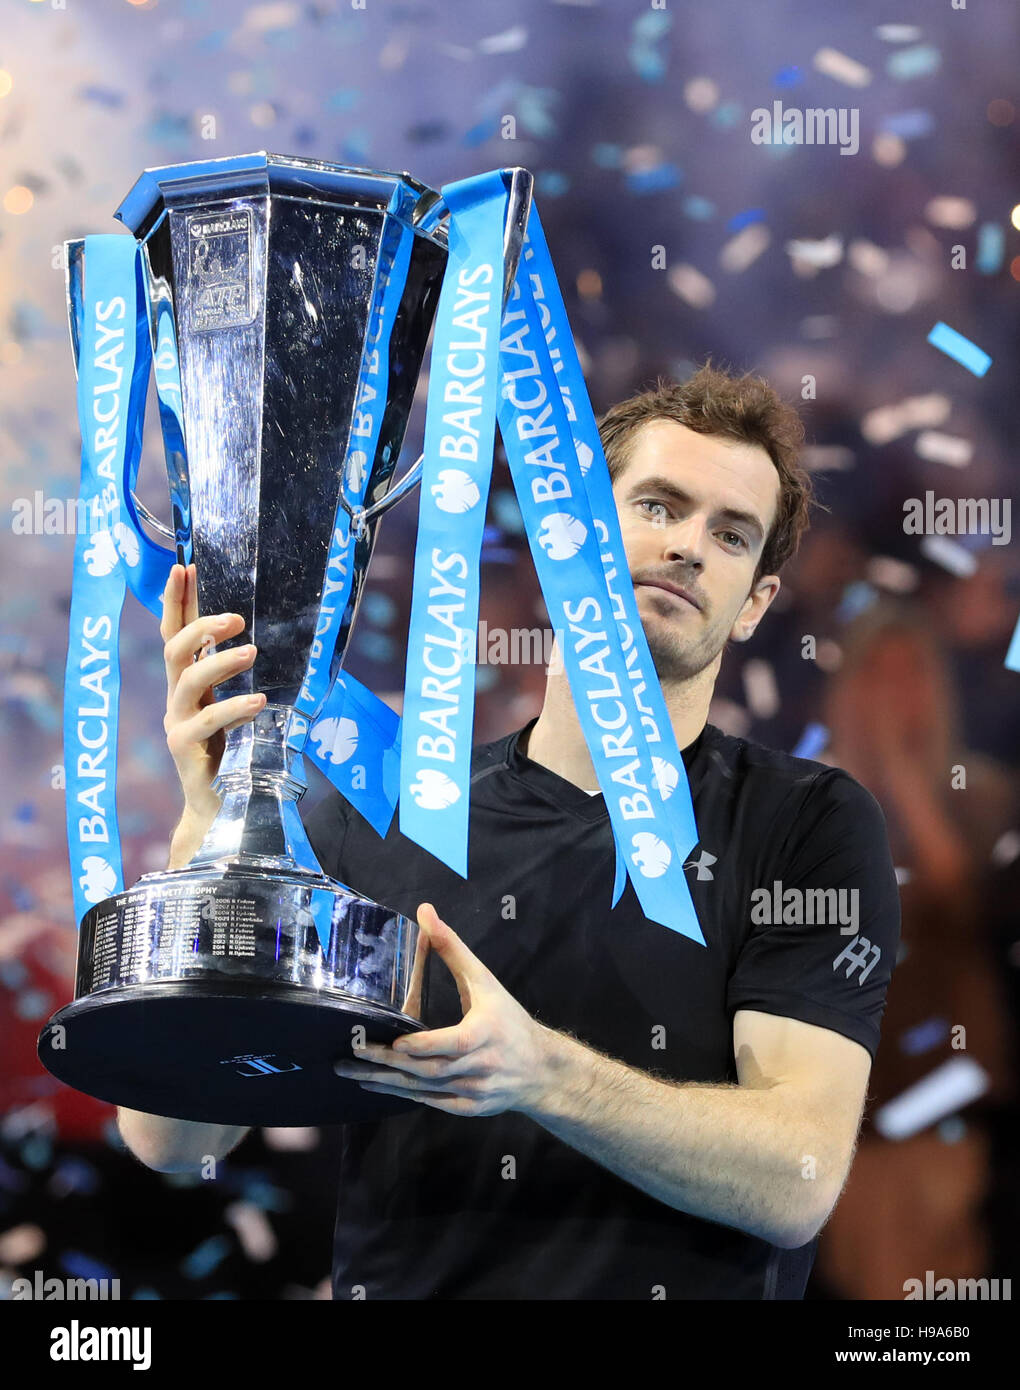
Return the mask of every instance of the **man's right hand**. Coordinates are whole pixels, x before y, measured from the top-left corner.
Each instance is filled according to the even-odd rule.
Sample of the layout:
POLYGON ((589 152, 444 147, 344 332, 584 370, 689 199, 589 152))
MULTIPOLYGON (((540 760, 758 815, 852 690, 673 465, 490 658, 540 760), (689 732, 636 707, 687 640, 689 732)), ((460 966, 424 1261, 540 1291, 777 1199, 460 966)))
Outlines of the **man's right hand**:
POLYGON ((253 719, 266 702, 265 694, 241 695, 217 702, 212 687, 250 667, 257 651, 253 645, 207 655, 209 643, 220 643, 242 632, 245 623, 241 614, 227 613, 198 617, 196 566, 173 565, 164 594, 161 626, 167 682, 167 707, 163 725, 185 798, 185 815, 210 824, 221 804, 213 785, 225 747, 224 732, 253 719))

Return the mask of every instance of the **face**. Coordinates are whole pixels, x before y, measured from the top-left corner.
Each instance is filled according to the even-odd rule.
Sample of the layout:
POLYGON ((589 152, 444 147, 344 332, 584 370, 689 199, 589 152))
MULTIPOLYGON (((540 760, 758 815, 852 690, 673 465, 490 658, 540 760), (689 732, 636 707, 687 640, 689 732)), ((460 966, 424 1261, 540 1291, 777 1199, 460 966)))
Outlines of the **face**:
POLYGON ((779 504, 780 482, 777 470, 763 447, 698 433, 677 422, 663 419, 643 424, 630 441, 629 459, 613 484, 620 524, 638 607, 653 660, 662 682, 687 681, 718 661, 727 640, 747 641, 781 586, 778 576, 765 575, 752 587, 753 577, 779 504), (686 590, 691 600, 669 591, 671 587, 686 590))

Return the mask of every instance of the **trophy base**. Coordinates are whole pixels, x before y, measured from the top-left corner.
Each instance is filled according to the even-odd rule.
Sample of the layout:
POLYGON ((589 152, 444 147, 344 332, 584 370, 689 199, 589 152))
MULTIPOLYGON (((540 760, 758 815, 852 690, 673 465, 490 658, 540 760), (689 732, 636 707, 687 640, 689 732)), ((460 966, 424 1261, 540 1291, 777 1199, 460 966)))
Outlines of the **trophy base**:
POLYGON ((374 1120, 412 1108, 414 1101, 363 1090, 356 1080, 336 1075, 332 1065, 343 1058, 352 1058, 351 1030, 361 1023, 369 1043, 389 1043, 402 1034, 426 1029, 425 1023, 354 996, 346 997, 275 983, 188 980, 114 987, 70 1003, 50 1018, 39 1039, 39 1056, 49 1071, 64 1083, 115 1105, 166 1117, 223 1125, 295 1127, 374 1120))

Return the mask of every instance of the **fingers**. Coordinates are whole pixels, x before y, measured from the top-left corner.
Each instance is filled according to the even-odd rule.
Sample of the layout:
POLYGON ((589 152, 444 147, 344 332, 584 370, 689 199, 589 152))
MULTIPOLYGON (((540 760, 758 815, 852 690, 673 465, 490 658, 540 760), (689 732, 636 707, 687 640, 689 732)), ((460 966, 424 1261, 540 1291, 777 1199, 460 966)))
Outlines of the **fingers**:
POLYGON ((163 722, 167 731, 167 747, 177 761, 188 752, 203 744, 219 730, 226 731, 252 719, 265 702, 266 696, 261 693, 253 696, 241 695, 207 705, 188 718, 175 720, 168 714, 163 722))
POLYGON ((189 718, 211 698, 211 688, 250 668, 258 651, 252 644, 219 652, 188 664, 181 672, 168 692, 167 717, 174 721, 189 718))
POLYGON ((229 613, 197 618, 182 626, 169 637, 164 646, 164 656, 169 694, 171 693, 184 672, 194 665, 195 657, 202 649, 204 640, 208 638, 214 643, 220 643, 238 635, 245 628, 242 615, 229 613))

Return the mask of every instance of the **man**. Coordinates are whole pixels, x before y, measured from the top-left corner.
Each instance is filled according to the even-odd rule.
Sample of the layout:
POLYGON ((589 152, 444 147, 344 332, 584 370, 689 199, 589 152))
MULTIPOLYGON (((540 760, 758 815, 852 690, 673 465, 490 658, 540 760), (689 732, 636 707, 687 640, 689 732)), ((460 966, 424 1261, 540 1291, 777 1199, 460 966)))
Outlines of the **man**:
MULTIPOLYGON (((845 772, 722 734, 706 718, 726 642, 749 640, 781 586, 778 574, 806 527, 811 485, 795 459, 804 434, 797 414, 756 377, 733 378, 707 365, 683 385, 661 385, 612 409, 600 424, 637 604, 690 781, 700 840, 685 868, 706 945, 645 919, 630 883, 612 910, 613 834, 564 673, 551 666, 541 713, 523 728, 473 751, 468 881, 391 828, 385 841, 337 794, 328 795, 305 820, 323 870, 419 921, 430 937, 428 1029, 337 1066, 369 1088, 415 1102, 399 1116, 344 1127, 333 1277, 334 1298, 759 1299, 802 1298, 816 1242, 849 1172, 899 933, 898 892, 878 802, 845 772)), ((200 704, 220 667, 201 673, 191 659, 208 619, 168 636, 168 734, 189 803, 173 851, 186 858, 209 811, 208 785, 218 759, 209 731, 249 712, 200 704)), ((224 1153, 245 1133, 121 1113, 122 1132, 140 1157, 185 1166, 210 1143, 224 1153)))

